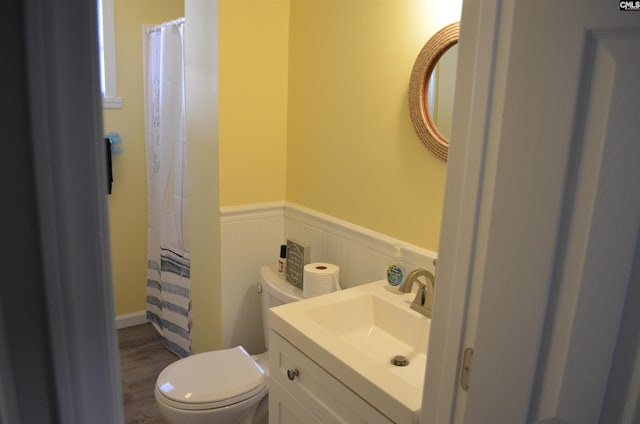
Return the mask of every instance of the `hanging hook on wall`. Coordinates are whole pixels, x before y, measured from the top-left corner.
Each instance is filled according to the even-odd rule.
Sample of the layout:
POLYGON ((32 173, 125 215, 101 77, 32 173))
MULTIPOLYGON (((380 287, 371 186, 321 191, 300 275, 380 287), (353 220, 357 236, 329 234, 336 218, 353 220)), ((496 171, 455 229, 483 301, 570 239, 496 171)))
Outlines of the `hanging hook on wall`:
POLYGON ((111 148, 111 153, 115 155, 123 152, 123 150, 121 146, 121 142, 122 142, 120 135, 116 132, 110 132, 104 137, 109 140, 111 148))
POLYGON ((107 172, 107 193, 110 194, 112 193, 113 178, 112 163, 112 155, 121 153, 122 149, 120 146, 121 142, 121 138, 119 134, 115 132, 109 132, 105 137, 106 146, 107 172))

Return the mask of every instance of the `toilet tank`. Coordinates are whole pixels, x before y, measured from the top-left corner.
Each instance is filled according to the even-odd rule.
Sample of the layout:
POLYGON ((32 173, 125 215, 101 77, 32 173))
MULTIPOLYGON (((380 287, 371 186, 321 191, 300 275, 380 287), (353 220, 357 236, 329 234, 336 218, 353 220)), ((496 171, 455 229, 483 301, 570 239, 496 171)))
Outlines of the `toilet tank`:
POLYGON ((278 273, 274 267, 268 266, 263 266, 260 271, 260 282, 262 287, 261 298, 262 317, 265 345, 268 349, 269 326, 268 313, 270 308, 281 305, 297 301, 303 299, 302 289, 296 287, 286 281, 283 274, 278 273))

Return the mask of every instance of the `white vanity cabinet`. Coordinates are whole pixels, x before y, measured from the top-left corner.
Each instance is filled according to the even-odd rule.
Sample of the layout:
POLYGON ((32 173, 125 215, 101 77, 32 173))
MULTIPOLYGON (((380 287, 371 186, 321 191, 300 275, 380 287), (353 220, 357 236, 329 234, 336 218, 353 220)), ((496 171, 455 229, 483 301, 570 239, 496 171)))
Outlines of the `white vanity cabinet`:
POLYGON ((269 423, 288 424, 308 423, 311 424, 321 424, 321 422, 303 405, 281 386, 278 382, 271 378, 269 384, 269 423))
POLYGON ((390 420, 337 379, 322 368, 276 332, 272 330, 270 334, 269 362, 270 366, 269 424, 288 424, 311 423, 336 424, 340 423, 357 424, 393 424, 390 420))

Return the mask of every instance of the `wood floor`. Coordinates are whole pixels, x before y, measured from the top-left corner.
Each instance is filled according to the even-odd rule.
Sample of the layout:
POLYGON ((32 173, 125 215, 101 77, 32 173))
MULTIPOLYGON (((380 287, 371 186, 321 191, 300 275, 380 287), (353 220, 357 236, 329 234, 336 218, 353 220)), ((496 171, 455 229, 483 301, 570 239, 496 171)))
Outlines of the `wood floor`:
POLYGON ((161 341, 161 337, 150 323, 118 330, 123 400, 125 419, 125 424, 167 424, 160 414, 155 403, 154 392, 155 381, 160 372, 169 364, 175 361, 179 358, 164 348, 161 341))

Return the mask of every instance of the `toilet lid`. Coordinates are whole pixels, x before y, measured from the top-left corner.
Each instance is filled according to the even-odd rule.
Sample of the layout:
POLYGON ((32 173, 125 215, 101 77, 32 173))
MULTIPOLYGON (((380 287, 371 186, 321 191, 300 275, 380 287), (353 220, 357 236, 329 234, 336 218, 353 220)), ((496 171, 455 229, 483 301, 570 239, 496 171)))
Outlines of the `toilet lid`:
POLYGON ((229 405, 250 398, 264 389, 267 383, 264 371, 248 354, 243 347, 239 346, 234 348, 197 354, 177 361, 165 368, 160 374, 156 382, 156 392, 158 392, 176 406, 185 409, 211 409, 229 405))

